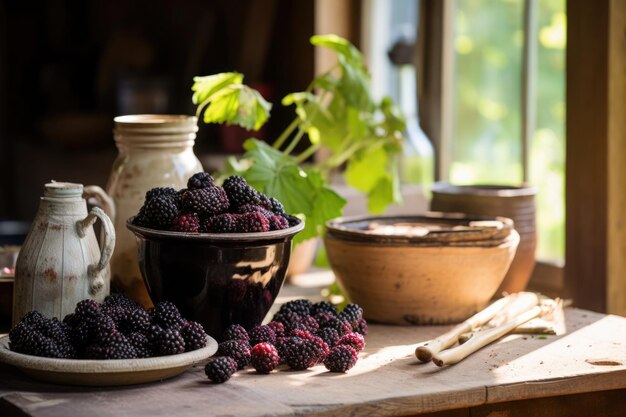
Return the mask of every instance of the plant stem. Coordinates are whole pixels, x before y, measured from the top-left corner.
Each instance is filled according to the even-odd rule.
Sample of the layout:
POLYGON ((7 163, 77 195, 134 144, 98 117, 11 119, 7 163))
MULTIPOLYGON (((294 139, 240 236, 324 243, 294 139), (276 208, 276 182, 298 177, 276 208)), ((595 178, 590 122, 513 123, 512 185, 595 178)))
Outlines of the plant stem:
POLYGON ((319 144, 316 144, 312 145, 303 152, 298 156, 296 157, 296 161, 298 164, 301 163, 316 152, 320 147, 320 145, 319 144))
POLYGON ((284 152, 286 154, 290 154, 295 148, 303 136, 305 132, 305 130, 300 127, 300 128, 297 134, 292 140, 284 152))
POLYGON ((301 123, 300 117, 296 117, 290 124, 281 134, 277 139, 272 146, 273 146, 274 149, 280 149, 280 148, 291 134, 296 127, 301 123))

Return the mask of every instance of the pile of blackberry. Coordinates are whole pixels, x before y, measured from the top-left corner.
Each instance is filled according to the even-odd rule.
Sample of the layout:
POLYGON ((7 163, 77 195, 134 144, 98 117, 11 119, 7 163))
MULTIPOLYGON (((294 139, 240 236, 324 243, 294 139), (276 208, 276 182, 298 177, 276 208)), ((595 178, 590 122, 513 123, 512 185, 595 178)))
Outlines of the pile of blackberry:
POLYGON ((134 220, 134 224, 149 228, 190 233, 232 233, 261 232, 284 229, 298 224, 301 220, 285 213, 283 205, 277 200, 257 191, 240 176, 231 176, 224 181, 222 186, 216 185, 212 176, 205 172, 199 172, 189 178, 186 189, 179 190, 169 187, 153 188, 147 192, 144 203, 134 220))
POLYGON ((206 346, 207 336, 203 328, 199 323, 185 320, 173 303, 165 301, 148 310, 125 296, 115 294, 106 297, 103 303, 88 299, 79 302, 73 313, 67 315, 62 322, 55 318, 49 319, 44 317, 37 311, 28 312, 9 333, 11 350, 25 354, 55 358, 74 359, 123 359, 142 358, 176 354, 199 349, 206 346))
POLYGON ((339 313, 331 303, 325 301, 313 303, 305 298, 284 303, 268 325, 260 325, 247 332, 241 325, 235 324, 226 329, 216 356, 205 367, 206 376, 215 383, 225 382, 238 370, 250 365, 259 373, 267 374, 282 364, 291 369, 304 370, 322 363, 330 372, 346 372, 355 365, 358 359, 358 354, 365 346, 364 337, 367 333, 367 324, 363 316, 363 311, 357 304, 349 304, 339 313))

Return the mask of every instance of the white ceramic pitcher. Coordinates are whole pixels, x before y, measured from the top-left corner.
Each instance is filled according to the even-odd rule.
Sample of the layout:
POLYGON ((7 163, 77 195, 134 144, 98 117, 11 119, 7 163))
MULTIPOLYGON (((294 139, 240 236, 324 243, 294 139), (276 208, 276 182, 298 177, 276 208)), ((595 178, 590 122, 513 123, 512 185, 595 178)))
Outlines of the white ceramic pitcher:
MULTIPOLYGON (((115 230, 111 221, 101 208, 95 207, 88 213, 86 201, 83 197, 83 185, 74 183, 52 182, 44 186, 44 193, 37 213, 17 259, 15 275, 13 318, 14 325, 29 311, 36 310, 48 317, 56 317, 62 320, 65 315, 73 312, 78 302, 84 299, 91 298, 101 302, 109 292, 110 284, 110 272, 108 264, 115 247, 115 230), (98 218, 102 224, 102 248, 98 243, 92 226, 98 218)), ((89 193, 102 201, 111 201, 99 187, 89 186, 89 193)))

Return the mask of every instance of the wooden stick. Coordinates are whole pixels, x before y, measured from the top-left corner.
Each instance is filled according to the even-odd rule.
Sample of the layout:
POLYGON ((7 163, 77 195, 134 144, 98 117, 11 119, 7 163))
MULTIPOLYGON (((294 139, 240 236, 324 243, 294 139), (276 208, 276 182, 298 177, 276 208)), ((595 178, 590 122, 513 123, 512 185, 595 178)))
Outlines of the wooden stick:
POLYGON ((451 365, 457 363, 476 351, 506 334, 510 332, 519 326, 531 320, 541 314, 543 308, 536 306, 529 310, 523 313, 511 321, 503 325, 487 330, 479 332, 471 338, 465 343, 457 347, 440 352, 433 356, 432 360, 437 366, 441 367, 445 365, 451 365))
POLYGON ((461 334, 469 332, 476 328, 481 326, 490 320, 510 302, 513 296, 505 296, 460 324, 433 340, 422 346, 416 347, 415 354, 418 359, 423 362, 427 362, 431 360, 435 354, 455 344, 461 334))

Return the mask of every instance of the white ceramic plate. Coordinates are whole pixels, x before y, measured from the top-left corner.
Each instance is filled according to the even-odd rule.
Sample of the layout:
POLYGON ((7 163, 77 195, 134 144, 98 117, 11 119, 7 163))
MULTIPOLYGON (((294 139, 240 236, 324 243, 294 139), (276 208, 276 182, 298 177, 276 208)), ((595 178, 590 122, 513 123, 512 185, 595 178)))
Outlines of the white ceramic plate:
POLYGON ((218 345, 214 339, 207 335, 207 346, 197 350, 175 355, 136 359, 108 360, 88 360, 47 358, 28 355, 14 352, 9 349, 9 335, 0 338, 0 361, 16 367, 23 372, 36 379, 59 384, 93 386, 109 386, 137 384, 162 380, 178 375, 191 367, 208 359, 217 351, 218 345))

